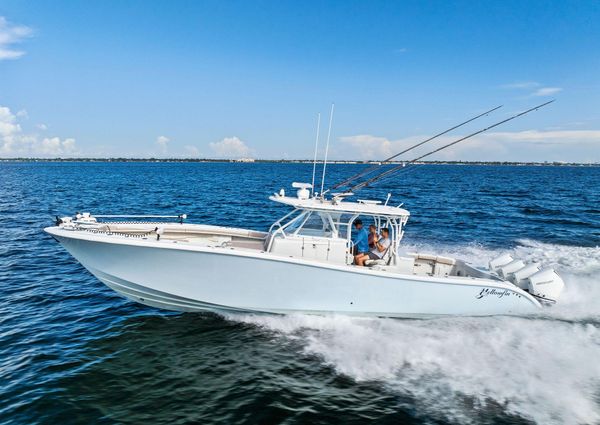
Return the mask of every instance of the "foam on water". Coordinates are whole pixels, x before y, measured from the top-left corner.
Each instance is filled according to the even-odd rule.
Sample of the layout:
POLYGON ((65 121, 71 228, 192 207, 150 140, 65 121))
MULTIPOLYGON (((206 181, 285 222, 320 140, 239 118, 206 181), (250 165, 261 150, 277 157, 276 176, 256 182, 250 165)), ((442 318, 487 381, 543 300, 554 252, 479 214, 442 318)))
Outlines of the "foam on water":
MULTIPOLYGON (((546 244, 524 239, 511 252, 517 257, 555 267, 564 278, 567 288, 559 305, 538 315, 525 317, 451 318, 428 320, 404 320, 292 315, 287 317, 265 316, 247 316, 237 319, 263 327, 281 337, 300 341, 306 352, 317 356, 340 373, 359 381, 378 381, 401 394, 410 396, 423 415, 465 423, 479 423, 483 413, 495 408, 541 424, 555 423, 565 424, 600 423, 600 362, 594 360, 600 358, 600 284, 600 249, 546 244)), ((459 257, 478 265, 485 265, 489 259, 501 252, 474 245, 459 247, 437 247, 414 245, 409 249, 442 253, 459 257)))

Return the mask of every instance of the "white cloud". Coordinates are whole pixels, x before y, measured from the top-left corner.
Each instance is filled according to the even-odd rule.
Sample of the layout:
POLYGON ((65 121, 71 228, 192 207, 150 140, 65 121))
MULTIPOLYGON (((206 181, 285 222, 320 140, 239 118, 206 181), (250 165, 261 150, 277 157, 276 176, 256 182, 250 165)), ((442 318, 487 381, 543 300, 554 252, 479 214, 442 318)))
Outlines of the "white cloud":
POLYGON ((170 141, 170 139, 168 137, 164 136, 159 136, 156 140, 156 144, 158 145, 161 150, 162 154, 166 154, 168 150, 168 144, 170 141))
POLYGON ((40 154, 46 156, 61 156, 65 155, 68 156, 72 155, 76 152, 75 143, 75 139, 71 138, 66 139, 62 140, 58 137, 53 137, 51 138, 45 138, 39 142, 35 141, 34 146, 35 151, 40 154))
POLYGON ((361 159, 382 159, 390 156, 395 153, 395 149, 399 143, 399 141, 391 141, 384 137, 379 137, 366 134, 360 134, 362 135, 348 136, 341 137, 340 140, 356 152, 361 159))
MULTIPOLYGON (((350 154, 352 159, 371 160, 381 160, 386 159, 415 145, 431 137, 427 135, 413 136, 392 140, 384 137, 380 137, 366 134, 349 136, 339 138, 346 146, 351 148, 350 150, 344 149, 346 155, 350 154)), ((427 151, 426 147, 434 145, 432 144, 422 146, 426 149, 422 153, 422 147, 408 152, 399 159, 411 158, 427 151)), ((442 136, 434 139, 441 145, 455 140, 461 136, 454 137, 450 136, 442 136)), ((397 157, 392 160, 397 160, 397 157)), ((429 150, 435 149, 433 147, 429 150)))
POLYGON ((507 89, 531 89, 537 87, 539 87, 541 84, 537 82, 533 81, 522 81, 520 82, 516 82, 502 85, 501 87, 507 89))
POLYGON ((531 81, 524 81, 522 82, 516 82, 503 85, 501 87, 505 89, 530 90, 536 89, 529 95, 532 97, 537 97, 550 96, 560 92, 564 89, 557 87, 543 87, 539 82, 531 81))
POLYGON ((15 49, 14 45, 18 44, 27 38, 32 36, 33 30, 26 26, 13 24, 7 21, 5 17, 0 16, 0 60, 17 59, 26 53, 22 50, 15 49))
POLYGON ((550 131, 529 130, 517 132, 499 132, 491 133, 481 136, 490 139, 501 141, 513 141, 533 143, 547 143, 568 145, 574 142, 596 143, 600 146, 600 130, 556 130, 550 131))
POLYGON ((544 87, 538 89, 530 95, 533 96, 539 97, 546 96, 550 96, 559 92, 562 91, 562 88, 556 87, 544 87))
POLYGON ((72 138, 62 139, 58 137, 47 137, 40 140, 37 134, 28 134, 23 131, 18 119, 25 116, 19 113, 13 114, 8 107, 0 106, 0 155, 5 157, 28 156, 71 156, 77 154, 76 141, 72 138))
POLYGON ((394 50, 394 52, 400 54, 408 52, 408 49, 404 47, 403 48, 399 48, 394 50))
POLYGON ((40 124, 36 124, 36 127, 41 130, 44 131, 48 129, 47 125, 46 125, 42 123, 38 123, 40 124))
POLYGON ((241 140, 237 137, 233 137, 225 138, 218 142, 214 142, 209 144, 210 147, 217 156, 221 158, 236 158, 249 157, 253 155, 252 150, 241 140))
POLYGON ((198 157, 200 154, 200 152, 198 148, 194 146, 190 145, 187 145, 183 147, 187 155, 191 157, 198 157))
MULTIPOLYGON (((552 130, 548 131, 532 130, 514 132, 496 132, 479 135, 423 159, 426 160, 475 160, 498 161, 537 161, 552 160, 587 161, 600 161, 600 130, 552 130)), ((429 137, 425 135, 394 140, 383 137, 364 135, 348 136, 339 138, 344 145, 344 159, 381 160, 401 151, 429 137)), ((411 160, 462 137, 460 134, 453 136, 443 136, 398 158, 402 160, 411 160)))
POLYGON ((7 135, 22 131, 21 130, 20 126, 17 122, 16 115, 13 114, 8 107, 0 106, 0 135, 7 135))
POLYGON ((21 135, 21 127, 17 122, 17 117, 12 113, 8 107, 0 107, 0 154, 9 154, 18 143, 21 135))

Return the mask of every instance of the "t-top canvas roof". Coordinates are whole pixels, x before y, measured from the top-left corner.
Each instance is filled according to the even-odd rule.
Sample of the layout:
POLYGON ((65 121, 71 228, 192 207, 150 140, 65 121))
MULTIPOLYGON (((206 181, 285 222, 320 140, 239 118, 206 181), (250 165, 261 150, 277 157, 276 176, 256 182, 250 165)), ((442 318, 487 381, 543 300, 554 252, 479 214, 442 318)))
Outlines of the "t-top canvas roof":
POLYGON ((326 199, 314 198, 303 199, 295 197, 283 196, 275 194, 269 197, 270 200, 297 208, 306 210, 348 213, 363 215, 367 215, 391 217, 407 217, 411 214, 407 210, 397 207, 377 204, 373 201, 347 202, 338 198, 334 201, 326 199))

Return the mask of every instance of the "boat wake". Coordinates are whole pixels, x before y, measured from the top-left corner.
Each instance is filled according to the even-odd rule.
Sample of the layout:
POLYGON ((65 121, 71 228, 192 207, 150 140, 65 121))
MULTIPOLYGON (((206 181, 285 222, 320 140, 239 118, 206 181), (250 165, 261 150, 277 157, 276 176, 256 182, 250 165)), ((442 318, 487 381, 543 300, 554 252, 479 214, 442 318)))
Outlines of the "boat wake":
MULTIPOLYGON (((480 318, 457 317, 428 320, 406 320, 355 318, 342 316, 232 316, 228 318, 253 324, 280 337, 297 340, 307 354, 316 356, 340 373, 358 381, 374 381, 412 401, 407 406, 417 407, 416 416, 462 423, 481 423, 508 416, 514 416, 540 424, 557 423, 563 424, 596 423, 600 421, 600 362, 590 360, 600 358, 600 284, 600 249, 546 244, 522 239, 512 253, 517 257, 554 266, 564 276, 567 287, 560 304, 535 315, 518 317, 501 316, 480 318)), ((502 252, 473 245, 458 247, 436 247, 415 245, 408 248, 423 251, 430 250, 465 259, 483 267, 488 260, 502 252)))

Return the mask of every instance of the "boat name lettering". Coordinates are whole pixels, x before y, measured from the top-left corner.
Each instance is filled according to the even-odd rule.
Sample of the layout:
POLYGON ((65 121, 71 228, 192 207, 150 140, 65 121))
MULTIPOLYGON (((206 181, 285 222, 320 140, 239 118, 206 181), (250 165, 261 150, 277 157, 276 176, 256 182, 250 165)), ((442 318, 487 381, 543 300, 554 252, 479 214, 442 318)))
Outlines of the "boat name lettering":
POLYGON ((480 299, 487 296, 495 296, 499 298, 507 297, 508 296, 512 295, 512 292, 505 289, 499 290, 501 289, 491 288, 483 288, 476 297, 476 299, 480 299))

